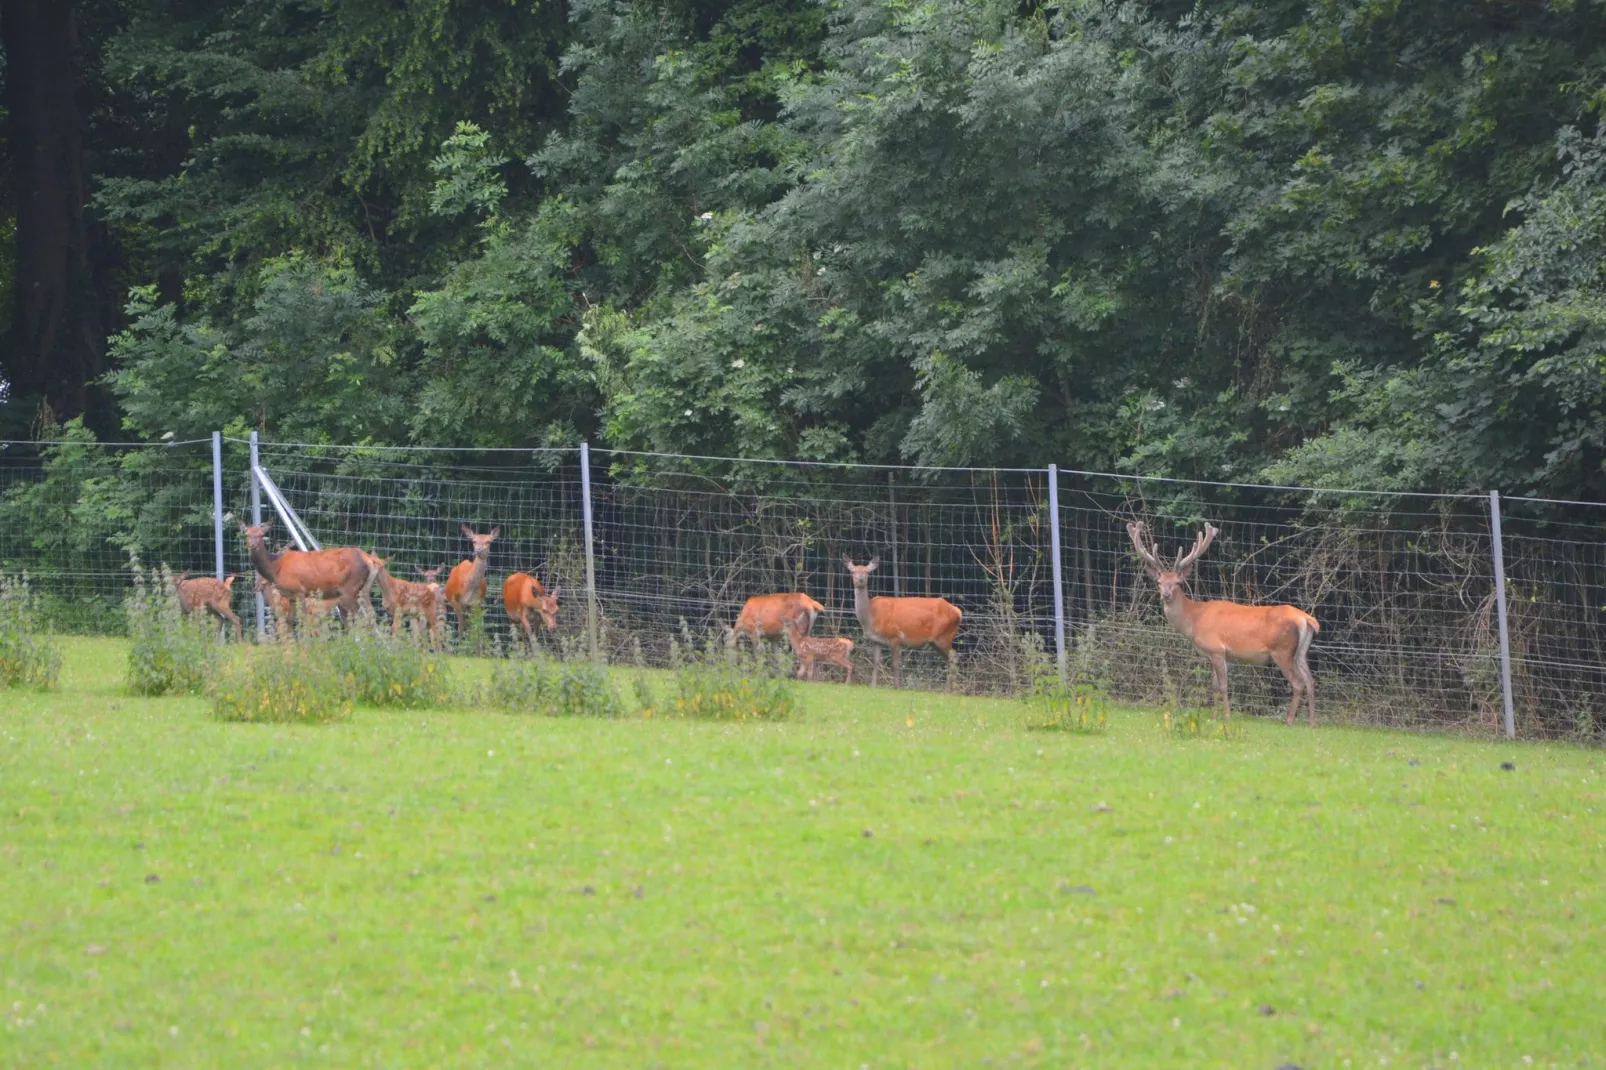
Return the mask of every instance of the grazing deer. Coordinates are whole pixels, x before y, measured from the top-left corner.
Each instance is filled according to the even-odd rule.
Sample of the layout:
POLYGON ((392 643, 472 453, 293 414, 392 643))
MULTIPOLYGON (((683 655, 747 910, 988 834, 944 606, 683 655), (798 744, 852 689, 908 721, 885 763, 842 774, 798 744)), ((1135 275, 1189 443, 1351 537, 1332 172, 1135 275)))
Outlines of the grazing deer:
POLYGON ((343 623, 349 627, 355 619, 359 597, 368 585, 370 570, 364 551, 350 547, 305 551, 285 549, 277 554, 269 554, 265 544, 265 536, 273 522, 252 526, 240 523, 245 534, 252 563, 258 573, 286 597, 286 622, 293 631, 296 608, 294 600, 299 597, 328 597, 334 600, 343 623))
POLYGON ((424 581, 417 582, 393 578, 386 568, 384 560, 380 559, 378 576, 384 608, 391 616, 393 637, 397 635, 404 620, 410 617, 421 619, 432 642, 439 644, 443 639, 441 632, 441 588, 437 579, 444 566, 427 569, 415 569, 424 581))
POLYGON ((220 627, 226 627, 226 623, 232 623, 237 642, 242 638, 241 622, 231 608, 232 586, 238 574, 231 574, 223 579, 204 577, 189 579, 187 570, 173 580, 182 613, 187 616, 198 609, 204 608, 219 620, 220 627))
POLYGON ((470 539, 473 547, 472 557, 460 562, 451 569, 445 589, 445 600, 456 613, 458 634, 463 632, 469 610, 483 601, 487 591, 486 575, 490 545, 499 535, 499 525, 484 535, 476 534, 466 524, 461 526, 463 534, 470 539))
POLYGON ((554 587, 549 594, 538 579, 527 573, 517 572, 510 575, 504 582, 502 593, 504 608, 511 620, 522 627, 528 641, 534 648, 535 642, 529 617, 532 610, 537 613, 548 631, 556 631, 560 587, 554 587))
POLYGON ((868 590, 869 576, 879 565, 878 555, 864 566, 855 565, 845 554, 843 560, 851 575, 854 589, 855 611, 866 638, 873 644, 872 687, 877 686, 880 666, 880 646, 890 647, 895 686, 901 688, 901 649, 934 646, 947 660, 950 687, 957 667, 952 645, 962 618, 961 609, 941 597, 870 597, 868 590))
POLYGON ((726 645, 733 648, 739 637, 746 636, 757 651, 760 639, 785 635, 789 622, 795 620, 800 623, 803 635, 809 634, 818 614, 824 611, 824 606, 805 594, 795 592, 758 595, 748 598, 734 626, 726 629, 726 645))
POLYGON ((1315 725, 1314 680, 1307 660, 1309 645, 1321 627, 1311 614, 1290 605, 1252 606, 1226 601, 1194 601, 1182 590, 1194 564, 1208 548, 1219 531, 1208 523, 1189 552, 1180 553, 1170 569, 1160 561, 1156 546, 1143 543, 1144 525, 1130 521, 1126 526, 1133 545, 1145 565, 1145 572, 1157 582, 1168 624, 1188 638, 1211 661, 1212 687, 1220 692, 1224 720, 1230 717, 1227 681, 1227 660, 1260 665, 1276 663, 1290 684, 1293 694, 1285 723, 1292 726, 1303 695, 1308 701, 1310 726, 1315 725))
POLYGON ((817 663, 822 660, 842 667, 846 670, 846 683, 851 685, 853 678, 852 654, 855 644, 847 638, 827 638, 811 637, 804 632, 800 619, 787 619, 785 630, 788 639, 799 660, 798 679, 817 679, 817 663))

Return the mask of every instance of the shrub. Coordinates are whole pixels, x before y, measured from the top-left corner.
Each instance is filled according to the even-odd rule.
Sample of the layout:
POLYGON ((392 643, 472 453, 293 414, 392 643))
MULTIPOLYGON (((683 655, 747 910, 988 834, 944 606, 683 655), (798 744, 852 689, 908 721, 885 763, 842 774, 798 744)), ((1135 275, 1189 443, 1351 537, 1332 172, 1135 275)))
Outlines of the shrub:
POLYGON ((224 721, 277 723, 328 723, 348 717, 352 709, 351 688, 336 666, 330 650, 318 643, 266 647, 247 651, 240 660, 224 664, 211 689, 213 716, 224 721))
POLYGON ((379 707, 416 709, 450 705, 454 698, 446 656, 425 650, 418 643, 378 633, 349 632, 310 645, 321 646, 339 678, 343 680, 352 700, 379 707))
POLYGON ((1055 661, 1048 656, 1041 637, 1033 632, 1020 639, 1021 663, 1028 674, 1031 689, 1024 701, 1040 719, 1028 723, 1028 728, 1094 734, 1103 733, 1108 727, 1109 698, 1087 679, 1084 670, 1072 670, 1070 682, 1061 681, 1055 661))
POLYGON ((129 689, 137 695, 202 694, 220 659, 214 621, 202 612, 187 619, 179 606, 172 574, 164 567, 151 572, 133 564, 134 583, 125 603, 130 642, 126 678, 129 689))
POLYGON ((674 667, 674 698, 667 712, 685 718, 722 721, 787 720, 798 712, 796 694, 789 679, 785 654, 771 658, 762 652, 750 653, 726 646, 716 632, 710 632, 699 652, 683 621, 681 641, 672 643, 671 656, 674 667))
POLYGON ((538 651, 526 656, 518 656, 500 661, 493 667, 490 693, 492 701, 499 707, 512 712, 538 713, 543 715, 611 718, 620 716, 623 711, 622 702, 609 674, 580 653, 572 644, 565 641, 561 658, 555 659, 538 651))
POLYGON ((61 665, 61 653, 42 628, 27 573, 15 577, 0 574, 0 688, 30 687, 45 690, 55 688, 61 665))

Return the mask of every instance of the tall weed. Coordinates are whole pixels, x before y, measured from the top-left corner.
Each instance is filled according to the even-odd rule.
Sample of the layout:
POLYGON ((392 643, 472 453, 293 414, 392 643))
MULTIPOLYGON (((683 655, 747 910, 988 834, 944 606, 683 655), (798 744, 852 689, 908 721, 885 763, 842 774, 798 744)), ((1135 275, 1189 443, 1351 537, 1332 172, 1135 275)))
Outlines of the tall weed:
POLYGON ((126 677, 128 688, 139 695, 196 694, 204 692, 220 660, 215 626, 209 616, 201 612, 186 618, 180 607, 172 574, 165 566, 154 570, 143 569, 137 562, 132 566, 134 583, 125 602, 130 641, 126 677))
POLYGON ((424 648, 419 642, 378 632, 352 631, 306 645, 321 646, 352 700, 378 707, 417 709, 452 705, 454 693, 447 657, 424 648))
POLYGON ((558 659, 539 651, 498 661, 493 667, 490 689, 491 702, 507 711, 559 716, 613 718, 622 715, 623 704, 609 674, 583 654, 574 643, 564 641, 558 659))
POLYGON ((0 688, 28 687, 46 690, 55 688, 61 667, 61 653, 42 626, 27 572, 11 577, 0 572, 0 688))
POLYGON ((1030 689, 1025 698, 1026 703, 1039 719, 1028 723, 1029 729, 1066 731, 1084 734, 1100 734, 1108 729, 1109 698, 1089 679, 1089 675, 1082 666, 1071 667, 1069 681, 1061 680, 1055 660, 1048 656, 1042 637, 1029 632, 1019 642, 1021 663, 1027 674, 1030 689))
POLYGON ((691 719, 740 722, 788 720, 798 712, 797 694, 789 679, 789 664, 785 654, 768 655, 762 650, 750 653, 726 645, 717 632, 710 631, 699 648, 683 620, 680 640, 672 640, 671 659, 674 670, 674 694, 664 713, 691 719))
POLYGON ((330 650, 319 642, 268 646, 244 651, 240 659, 225 661, 211 688, 212 715, 222 721, 276 723, 327 723, 348 718, 352 709, 352 690, 336 666, 330 650))

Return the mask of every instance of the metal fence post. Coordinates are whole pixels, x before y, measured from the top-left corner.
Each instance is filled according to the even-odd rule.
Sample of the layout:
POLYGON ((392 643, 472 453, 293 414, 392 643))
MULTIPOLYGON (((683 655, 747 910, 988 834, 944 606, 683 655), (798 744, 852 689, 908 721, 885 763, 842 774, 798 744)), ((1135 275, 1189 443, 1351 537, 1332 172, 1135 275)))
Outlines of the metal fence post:
MULTIPOLYGON (((259 447, 258 432, 254 430, 249 434, 250 495, 251 525, 256 526, 261 525, 261 488, 256 473, 259 466, 259 447)), ((265 603, 262 593, 255 588, 255 583, 253 578, 256 630, 259 643, 266 639, 266 614, 265 603)))
POLYGON ((1062 557, 1057 465, 1051 463, 1048 467, 1048 491, 1050 520, 1053 596, 1055 620, 1056 659, 1059 679, 1062 686, 1068 686, 1064 601, 1064 591, 1062 577, 1062 557))
POLYGON ((598 659, 598 612, 595 579, 593 517, 588 443, 582 442, 580 446, 580 470, 582 490, 582 502, 586 559, 587 617, 587 631, 591 657, 594 662, 598 659))
POLYGON ((221 432, 213 431, 212 438, 214 521, 214 542, 216 579, 222 580, 224 575, 223 508, 223 480, 221 432))
POLYGON ((1496 489, 1489 492, 1493 559, 1495 581, 1501 680, 1505 735, 1509 738, 1515 738, 1514 714, 1508 624, 1506 588, 1499 493, 1496 489))
POLYGON ((899 562, 899 554, 896 511, 894 493, 894 473, 889 471, 887 475, 888 491, 891 566, 894 596, 902 596, 901 573, 899 562))

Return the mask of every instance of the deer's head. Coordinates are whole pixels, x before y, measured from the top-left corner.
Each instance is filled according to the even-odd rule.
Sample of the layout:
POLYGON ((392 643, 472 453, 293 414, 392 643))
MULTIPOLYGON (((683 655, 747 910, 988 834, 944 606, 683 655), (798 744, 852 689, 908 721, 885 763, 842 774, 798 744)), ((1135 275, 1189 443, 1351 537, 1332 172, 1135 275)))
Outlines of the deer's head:
POLYGON ((865 565, 857 565, 845 554, 843 560, 850 574, 855 591, 868 591, 869 576, 879 567, 879 556, 875 556, 865 565))
POLYGON ((559 601, 560 587, 553 587, 550 592, 535 595, 533 602, 535 608, 540 615, 548 631, 556 631, 559 601))
POLYGON ((473 545, 473 556, 477 559, 488 559, 490 545, 499 535, 500 529, 497 525, 487 534, 482 535, 476 533, 465 524, 461 526, 463 534, 470 539, 473 545))
POLYGON ((254 549, 263 546, 266 534, 272 529, 272 520, 259 525, 246 525, 242 519, 239 523, 247 542, 248 548, 254 549))
POLYGON ((1179 550, 1174 563, 1169 567, 1161 561, 1157 548, 1153 543, 1145 544, 1143 523, 1129 521, 1126 526, 1133 545, 1144 563, 1146 574, 1156 581, 1162 601, 1169 605, 1180 595, 1194 564, 1208 548, 1219 531, 1208 523, 1197 537, 1193 548, 1185 553, 1179 550))
POLYGON ((429 569, 424 569, 415 567, 415 571, 421 576, 426 584, 433 585, 437 583, 438 577, 444 566, 439 566, 429 569))

